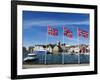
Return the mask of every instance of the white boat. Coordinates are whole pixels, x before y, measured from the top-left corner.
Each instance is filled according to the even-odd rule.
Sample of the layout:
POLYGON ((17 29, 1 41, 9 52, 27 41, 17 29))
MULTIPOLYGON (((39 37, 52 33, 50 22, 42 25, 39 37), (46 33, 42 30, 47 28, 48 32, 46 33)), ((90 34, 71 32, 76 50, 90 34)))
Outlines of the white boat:
POLYGON ((28 56, 24 58, 24 62, 29 62, 34 61, 38 59, 36 54, 32 53, 31 53, 27 55, 28 56))

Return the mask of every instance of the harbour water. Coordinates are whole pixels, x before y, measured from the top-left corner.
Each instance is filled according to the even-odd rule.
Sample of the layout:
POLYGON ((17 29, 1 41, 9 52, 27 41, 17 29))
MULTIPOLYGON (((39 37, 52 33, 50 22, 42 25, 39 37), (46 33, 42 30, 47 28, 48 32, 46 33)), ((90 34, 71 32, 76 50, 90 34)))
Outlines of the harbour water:
MULTIPOLYGON (((42 51, 37 51, 33 53, 34 54, 35 53, 36 54, 37 60, 34 60, 30 63, 33 64, 46 64, 44 63, 52 65, 50 64, 63 64, 61 63, 66 64, 75 64, 82 63, 80 64, 89 63, 90 59, 89 55, 90 57, 89 53, 88 55, 82 54, 77 54, 79 55, 75 54, 71 54, 63 53, 57 53, 59 54, 55 53, 57 54, 51 53, 47 54, 46 52, 42 51), (63 55, 62 56, 62 54, 63 54, 63 55)), ((23 56, 23 60, 26 56, 27 58, 28 53, 25 54, 24 52, 23 56)))

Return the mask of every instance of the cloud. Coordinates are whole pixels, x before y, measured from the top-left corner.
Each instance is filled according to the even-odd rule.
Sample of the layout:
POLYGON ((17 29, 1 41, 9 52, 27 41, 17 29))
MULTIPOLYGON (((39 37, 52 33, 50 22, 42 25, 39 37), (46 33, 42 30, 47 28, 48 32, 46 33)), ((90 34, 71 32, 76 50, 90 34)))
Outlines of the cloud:
POLYGON ((74 22, 76 21, 66 21, 60 20, 62 21, 58 20, 26 20, 25 22, 24 20, 23 26, 24 24, 24 29, 25 29, 35 26, 44 26, 51 25, 56 26, 69 25, 89 25, 89 20, 79 21, 74 22))

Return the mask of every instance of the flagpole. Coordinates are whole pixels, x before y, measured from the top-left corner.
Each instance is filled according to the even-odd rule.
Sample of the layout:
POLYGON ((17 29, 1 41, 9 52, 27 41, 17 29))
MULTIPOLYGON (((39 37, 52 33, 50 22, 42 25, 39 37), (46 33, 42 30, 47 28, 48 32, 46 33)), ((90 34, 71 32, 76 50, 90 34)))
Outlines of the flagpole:
POLYGON ((62 64, 64 64, 64 26, 63 28, 63 47, 62 58, 62 64))
MULTIPOLYGON (((80 50, 79 39, 79 37, 78 32, 79 34, 78 30, 78 26, 77 29, 77 37, 78 49, 79 50, 80 50)), ((79 65, 80 63, 80 54, 78 50, 78 63, 79 65)))
POLYGON ((46 46, 45 57, 45 65, 47 63, 46 60, 47 50, 47 46, 48 34, 48 28, 47 26, 47 30, 46 39, 46 46))

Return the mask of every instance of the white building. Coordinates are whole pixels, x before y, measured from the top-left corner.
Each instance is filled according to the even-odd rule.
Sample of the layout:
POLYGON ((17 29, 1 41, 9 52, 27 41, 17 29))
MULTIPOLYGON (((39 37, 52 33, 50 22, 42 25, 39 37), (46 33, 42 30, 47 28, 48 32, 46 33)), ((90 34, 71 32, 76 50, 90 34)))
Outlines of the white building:
POLYGON ((53 50, 51 46, 48 46, 46 50, 50 52, 54 51, 53 50))
POLYGON ((44 49, 43 45, 35 45, 34 50, 35 51, 45 51, 45 47, 44 49))
POLYGON ((75 47, 71 46, 70 47, 68 51, 69 55, 71 53, 77 54, 75 53, 79 53, 80 50, 78 46, 73 46, 75 47))

